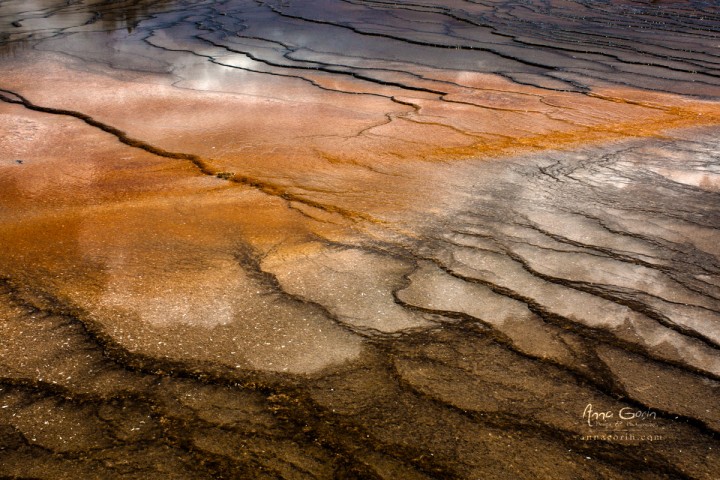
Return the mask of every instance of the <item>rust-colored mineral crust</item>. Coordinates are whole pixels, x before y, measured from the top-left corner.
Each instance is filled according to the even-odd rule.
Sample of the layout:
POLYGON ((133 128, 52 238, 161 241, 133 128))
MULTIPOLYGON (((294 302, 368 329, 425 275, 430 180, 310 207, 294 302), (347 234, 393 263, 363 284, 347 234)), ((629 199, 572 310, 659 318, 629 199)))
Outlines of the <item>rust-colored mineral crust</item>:
POLYGON ((294 0, 0 2, 0 478, 96 478, 639 479, 716 478, 720 469, 720 246, 720 90, 718 5, 703 1, 474 1, 294 0))

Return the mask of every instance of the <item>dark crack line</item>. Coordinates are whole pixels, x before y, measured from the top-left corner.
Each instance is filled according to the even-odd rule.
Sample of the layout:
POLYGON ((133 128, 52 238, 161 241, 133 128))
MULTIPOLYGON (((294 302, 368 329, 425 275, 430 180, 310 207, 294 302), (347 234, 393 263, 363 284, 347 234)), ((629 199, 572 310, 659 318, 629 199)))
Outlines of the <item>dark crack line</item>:
MULTIPOLYGON (((470 106, 486 110, 495 111, 521 113, 538 113, 549 116, 546 112, 490 106, 472 102, 448 99, 447 97, 454 93, 419 86, 415 86, 393 81, 388 81, 358 73, 354 67, 332 64, 324 62, 297 60, 290 56, 293 52, 292 48, 283 54, 283 58, 295 62, 301 62, 309 65, 292 65, 279 63, 264 59, 248 51, 240 50, 212 40, 200 35, 194 37, 229 52, 243 55, 254 61, 273 67, 293 70, 318 71, 334 75, 342 75, 377 85, 397 88, 410 91, 427 93, 437 95, 440 101, 447 103, 470 106), (339 68, 348 68, 352 70, 343 70, 339 68)), ((386 95, 369 92, 357 92, 363 94, 375 95, 389 99, 397 103, 395 96, 386 95)), ((435 81, 410 72, 400 71, 392 71, 398 73, 403 73, 427 81, 435 81)), ((321 87, 318 83, 305 77, 300 76, 292 77, 305 79, 311 82, 315 87, 321 87)), ((419 113, 420 107, 415 104, 409 104, 419 113)), ((212 61, 223 65, 232 66, 221 62, 212 57, 212 61)), ((555 119, 561 122, 572 124, 572 122, 561 119, 555 119)), ((335 89, 331 89, 344 93, 355 93, 335 89)), ((461 132, 465 135, 476 136, 468 132, 461 132)), ((367 70, 378 70, 376 69, 363 69, 367 70)))
POLYGON ((537 67, 545 69, 551 69, 551 67, 545 64, 517 58, 489 48, 477 46, 439 44, 409 39, 389 34, 365 31, 352 26, 328 21, 314 19, 287 13, 281 11, 272 5, 266 4, 274 13, 287 18, 323 25, 346 29, 363 36, 377 37, 394 40, 413 45, 429 47, 450 50, 458 50, 481 51, 493 54, 501 58, 514 61, 529 66, 537 67))
MULTIPOLYGON (((130 137, 123 131, 94 119, 90 116, 76 111, 40 106, 36 105, 15 92, 0 88, 0 100, 7 103, 21 105, 30 110, 51 114, 67 116, 79 119, 89 125, 99 129, 116 137, 120 142, 133 148, 137 148, 160 157, 189 161, 204 175, 215 177, 222 173, 211 166, 208 162, 198 155, 168 151, 139 140, 130 137)), ((349 210, 344 208, 311 200, 300 195, 291 193, 281 186, 268 183, 245 175, 238 174, 226 179, 231 182, 252 188, 270 196, 284 200, 297 202, 332 213, 337 213, 352 220, 358 221, 363 220, 373 223, 385 223, 365 213, 349 210)))
MULTIPOLYGON (((627 455, 627 450, 623 447, 607 445, 604 449, 589 448, 587 443, 578 439, 577 432, 553 426, 534 417, 531 413, 519 420, 517 414, 464 409, 421 390, 405 379, 398 370, 396 364, 391 365, 391 375, 401 389, 411 393, 440 408, 449 410, 476 423, 503 431, 525 432, 532 431, 535 436, 545 438, 553 443, 559 442, 574 451, 593 453, 612 464, 616 459, 619 447, 627 455)), ((594 389, 600 394, 612 398, 616 397, 593 381, 566 368, 544 361, 539 362, 554 367, 571 377, 580 386, 594 389)), ((406 360, 439 365, 443 368, 460 370, 469 375, 474 375, 461 367, 449 365, 440 360, 423 356, 406 356, 399 352, 393 356, 406 360)), ((657 464, 652 468, 667 468, 680 478, 690 478, 663 459, 656 460, 657 464)), ((485 335, 479 335, 466 327, 466 321, 462 324, 450 326, 450 330, 460 331, 463 336, 470 335, 481 338, 485 335)), ((685 419, 709 437, 714 438, 714 432, 707 430, 704 425, 692 418, 685 419)), ((635 463, 647 464, 647 453, 638 449, 633 455, 636 459, 635 463)), ((624 403, 640 408, 649 408, 641 402, 625 396, 624 403)), ((510 348, 509 350, 534 362, 539 360, 510 348)), ((679 418, 677 415, 653 409, 667 417, 679 418)), ((641 471, 644 469, 633 466, 632 470, 641 471)), ((486 383, 487 388, 492 390, 492 383, 486 383)), ((505 344, 499 343, 500 347, 507 348, 505 344)), ((501 387, 506 384, 498 383, 501 387)), ((489 340, 498 343, 495 339, 489 340)))
MULTIPOLYGON (((495 293, 519 301, 527 306, 529 310, 548 323, 576 332, 583 338, 591 338, 613 346, 618 346, 632 352, 636 353, 649 360, 671 365, 699 376, 720 380, 718 376, 706 371, 669 359, 657 357, 654 353, 641 345, 623 340, 612 333, 601 329, 585 326, 561 315, 547 310, 542 304, 509 288, 501 286, 484 279, 466 276, 445 265, 439 258, 426 258, 444 272, 453 277, 468 283, 476 283, 487 287, 495 293)), ((557 285, 577 290, 573 286, 557 285)), ((472 247, 462 246, 471 250, 476 250, 472 247)), ((703 341, 699 339, 695 340, 704 345, 703 341)))
MULTIPOLYGON (((544 274, 531 267, 529 263, 520 255, 507 248, 503 248, 503 254, 517 263, 532 276, 546 282, 593 295, 626 307, 655 321, 664 327, 683 335, 699 341, 708 347, 716 351, 720 350, 720 346, 711 339, 689 327, 677 324, 655 310, 639 301, 633 301, 614 295, 601 284, 571 280, 544 274)), ((684 305, 684 303, 670 301, 646 292, 638 292, 671 304, 684 305)), ((691 306, 714 313, 719 313, 712 309, 698 305, 691 306)), ((473 248, 465 246, 464 248, 473 248)))

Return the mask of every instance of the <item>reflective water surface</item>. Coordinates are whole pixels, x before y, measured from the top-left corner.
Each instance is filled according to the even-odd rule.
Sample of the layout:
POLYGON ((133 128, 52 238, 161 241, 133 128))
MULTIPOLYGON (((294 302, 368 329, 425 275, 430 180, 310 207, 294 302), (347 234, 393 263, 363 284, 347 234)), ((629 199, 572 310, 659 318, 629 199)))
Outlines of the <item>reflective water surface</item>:
POLYGON ((0 2, 0 474, 10 478, 293 478, 443 479, 716 478, 720 469, 718 397, 720 382, 720 67, 720 7, 705 1, 236 0, 216 1, 8 1, 0 2))

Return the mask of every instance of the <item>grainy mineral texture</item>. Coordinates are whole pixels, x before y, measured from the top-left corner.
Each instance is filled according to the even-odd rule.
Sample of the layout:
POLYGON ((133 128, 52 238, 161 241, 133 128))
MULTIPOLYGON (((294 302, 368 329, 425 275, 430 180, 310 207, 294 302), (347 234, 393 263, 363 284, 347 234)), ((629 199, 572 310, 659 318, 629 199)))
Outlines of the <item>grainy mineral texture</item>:
POLYGON ((83 479, 717 479, 720 475, 720 8, 716 1, 543 0, 34 0, 0 0, 0 478, 83 479))

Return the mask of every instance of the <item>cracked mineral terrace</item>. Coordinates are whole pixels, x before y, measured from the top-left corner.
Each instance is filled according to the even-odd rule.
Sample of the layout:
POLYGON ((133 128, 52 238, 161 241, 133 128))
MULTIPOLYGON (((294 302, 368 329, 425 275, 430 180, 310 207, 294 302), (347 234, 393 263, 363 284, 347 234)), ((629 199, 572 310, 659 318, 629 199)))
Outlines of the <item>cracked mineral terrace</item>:
POLYGON ((714 1, 547 0, 76 0, 0 0, 0 478, 85 479, 718 479, 720 472, 720 8, 714 1))

